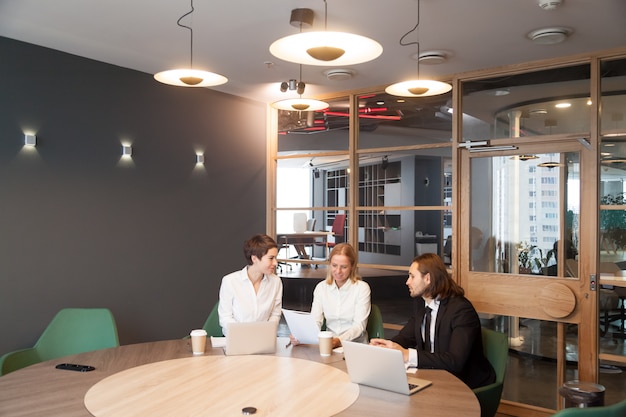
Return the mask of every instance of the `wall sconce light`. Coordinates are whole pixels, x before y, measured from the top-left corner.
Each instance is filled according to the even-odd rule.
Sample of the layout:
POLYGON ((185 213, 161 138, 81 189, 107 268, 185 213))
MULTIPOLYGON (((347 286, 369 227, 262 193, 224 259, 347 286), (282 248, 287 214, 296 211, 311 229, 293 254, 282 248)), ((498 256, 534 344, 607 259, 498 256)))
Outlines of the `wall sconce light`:
POLYGON ((196 164, 199 165, 204 164, 204 155, 202 153, 198 153, 197 155, 196 153, 196 164))
POLYGON ((24 142, 25 146, 35 147, 36 145, 36 136, 34 135, 29 134, 25 134, 24 138, 24 142))
POLYGON ((129 145, 122 145, 122 156, 125 157, 129 157, 129 159, 132 155, 132 147, 129 145))

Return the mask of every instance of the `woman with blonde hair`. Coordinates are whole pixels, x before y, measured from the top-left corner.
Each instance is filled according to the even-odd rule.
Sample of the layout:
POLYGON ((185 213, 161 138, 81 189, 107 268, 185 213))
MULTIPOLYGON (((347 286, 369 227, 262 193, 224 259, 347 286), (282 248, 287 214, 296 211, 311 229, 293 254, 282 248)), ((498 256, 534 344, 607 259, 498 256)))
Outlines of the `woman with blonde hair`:
MULTIPOLYGON (((320 328, 325 320, 327 330, 333 332, 333 348, 340 347, 343 340, 367 343, 368 337, 366 329, 371 307, 371 293, 369 285, 357 275, 357 255, 353 247, 347 243, 340 243, 335 246, 330 253, 327 269, 327 276, 325 280, 317 284, 314 290, 311 314, 320 328)), ((292 337, 292 343, 297 345, 297 341, 292 337)))

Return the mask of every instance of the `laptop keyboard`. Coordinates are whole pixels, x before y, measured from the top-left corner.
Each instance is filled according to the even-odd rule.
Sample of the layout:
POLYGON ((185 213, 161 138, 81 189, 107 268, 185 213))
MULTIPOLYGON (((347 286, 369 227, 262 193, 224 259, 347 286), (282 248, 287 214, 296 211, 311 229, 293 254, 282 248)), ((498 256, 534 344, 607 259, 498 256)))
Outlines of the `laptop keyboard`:
POLYGON ((419 387, 419 385, 415 384, 408 383, 409 390, 411 390, 415 388, 419 387))

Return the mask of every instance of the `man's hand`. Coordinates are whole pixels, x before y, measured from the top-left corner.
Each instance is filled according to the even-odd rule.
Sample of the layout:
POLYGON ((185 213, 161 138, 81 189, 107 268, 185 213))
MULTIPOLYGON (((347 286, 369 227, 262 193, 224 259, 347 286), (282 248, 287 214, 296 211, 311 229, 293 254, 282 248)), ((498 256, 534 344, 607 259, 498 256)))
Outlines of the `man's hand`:
POLYGON ((402 346, 390 340, 375 338, 370 339, 370 345, 382 347, 392 349, 398 350, 402 352, 404 361, 408 361, 408 355, 409 357, 408 349, 403 348, 402 346))

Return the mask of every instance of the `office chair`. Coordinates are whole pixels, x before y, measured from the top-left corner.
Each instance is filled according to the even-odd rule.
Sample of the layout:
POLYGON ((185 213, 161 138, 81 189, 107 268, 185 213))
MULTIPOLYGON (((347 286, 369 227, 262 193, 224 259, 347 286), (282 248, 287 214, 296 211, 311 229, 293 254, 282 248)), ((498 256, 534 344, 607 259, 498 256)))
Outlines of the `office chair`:
POLYGON ((33 347, 10 352, 0 357, 0 376, 33 364, 65 356, 96 350, 119 346, 119 340, 115 320, 110 310, 105 308, 67 308, 59 311, 52 320, 33 347))
POLYGON ((384 338, 384 328, 382 316, 381 312, 379 308, 376 304, 371 304, 371 310, 369 315, 366 329, 368 334, 368 341, 374 338, 384 338))
POLYGON ((556 413, 551 417, 622 417, 626 416, 626 400, 622 401, 613 405, 596 407, 578 408, 566 408, 556 413))
POLYGON ((207 331, 208 336, 220 337, 224 337, 219 321, 218 306, 219 308, 219 300, 214 306, 206 320, 202 328, 207 331))
POLYGON ((481 329, 484 353, 496 372, 496 381, 491 384, 473 389, 473 390, 479 401, 481 409, 481 417, 495 417, 500 402, 508 357, 508 335, 484 328, 481 329))
POLYGON ((344 241, 344 232, 346 216, 345 214, 337 214, 334 218, 331 231, 333 232, 334 242, 328 242, 330 241, 322 242, 316 242, 316 246, 326 246, 330 248, 334 247, 335 245, 344 241))

